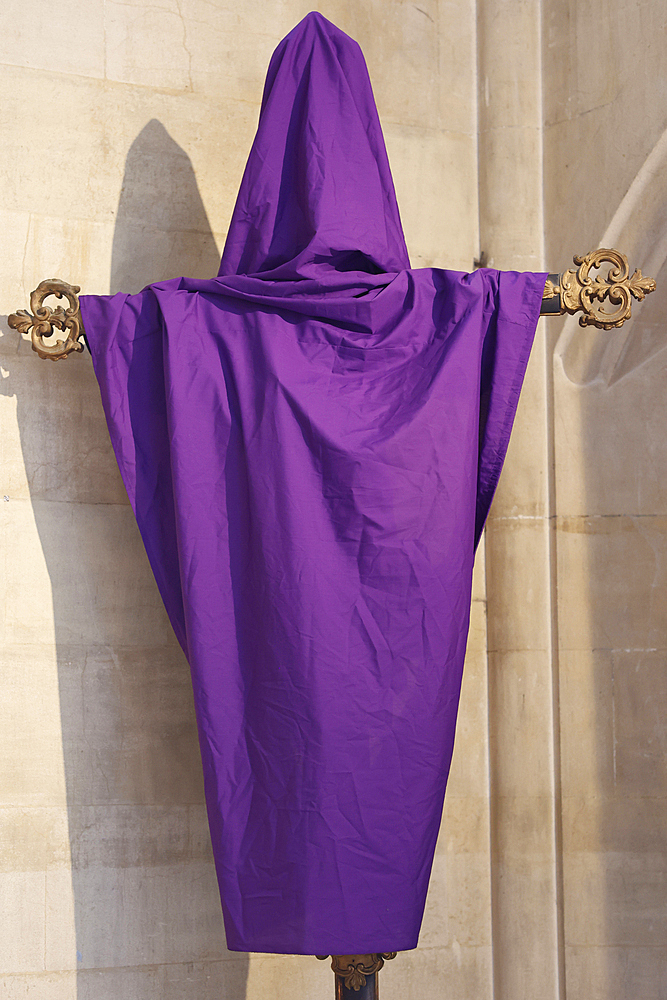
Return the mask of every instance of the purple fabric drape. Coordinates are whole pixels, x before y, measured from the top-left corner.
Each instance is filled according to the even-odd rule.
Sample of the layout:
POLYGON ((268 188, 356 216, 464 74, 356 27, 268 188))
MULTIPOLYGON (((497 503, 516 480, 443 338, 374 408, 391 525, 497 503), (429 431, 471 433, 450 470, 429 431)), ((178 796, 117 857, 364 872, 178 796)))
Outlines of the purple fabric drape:
POLYGON ((416 947, 450 763, 468 626, 473 556, 502 465, 539 311, 545 275, 410 269, 379 121, 363 57, 358 45, 318 14, 309 14, 282 42, 271 60, 256 139, 250 154, 217 279, 162 281, 137 295, 83 296, 82 312, 116 456, 170 620, 191 666, 212 838, 229 948, 244 951, 333 954, 385 952, 416 947))

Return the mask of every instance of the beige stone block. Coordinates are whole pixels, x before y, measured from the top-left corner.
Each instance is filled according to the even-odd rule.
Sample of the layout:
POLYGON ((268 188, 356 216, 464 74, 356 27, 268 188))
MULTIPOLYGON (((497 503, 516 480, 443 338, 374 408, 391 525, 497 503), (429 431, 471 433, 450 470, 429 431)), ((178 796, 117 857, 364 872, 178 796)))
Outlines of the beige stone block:
POLYGON ((478 652, 486 653, 487 641, 486 618, 486 600, 472 600, 471 607, 470 621, 467 645, 467 653, 478 652))
POLYGON ((97 505, 38 501, 31 505, 19 500, 0 505, 6 520, 6 558, 9 565, 21 564, 26 568, 20 575, 11 572, 6 582, 6 641, 11 643, 44 642, 56 635, 59 643, 81 642, 94 644, 107 643, 113 646, 168 645, 174 642, 131 509, 126 505, 103 504, 97 505))
POLYGON ((456 731, 455 748, 448 785, 448 796, 483 796, 488 790, 487 662, 485 651, 474 652, 469 650, 466 658, 456 731))
POLYGON ((486 3, 480 6, 477 13, 480 118, 482 125, 492 120, 494 127, 506 129, 522 127, 529 123, 538 125, 541 115, 541 98, 534 88, 534 82, 540 75, 540 12, 533 4, 516 4, 502 0, 500 3, 486 3))
POLYGON ((69 868, 70 860, 69 827, 67 810, 62 807, 26 807, 4 806, 0 811, 0 872, 42 872, 69 868))
POLYGON ((292 996, 315 998, 333 995, 334 987, 334 978, 329 961, 317 961, 314 956, 297 956, 258 954, 253 953, 249 957, 247 975, 246 996, 247 1000, 258 1000, 267 996, 285 998, 292 996))
POLYGON ((445 798, 442 822, 436 849, 439 854, 456 855, 468 853, 475 854, 488 854, 489 846, 489 806, 488 793, 480 796, 455 794, 455 789, 450 781, 445 798))
POLYGON ((489 651, 501 651, 544 650, 548 645, 551 613, 549 589, 549 523, 543 518, 494 518, 487 523, 486 535, 487 621, 489 651))
POLYGON ((484 536, 482 536, 475 555, 472 583, 472 600, 486 602, 485 558, 485 551, 484 536))
POLYGON ((560 643, 564 649, 579 648, 649 650, 663 647, 667 624, 667 562, 665 558, 667 520, 663 517, 610 516, 606 517, 563 517, 558 519, 557 551, 558 559, 558 616, 560 643))
POLYGON ((0 876, 0 896, 2 907, 4 930, 0 937, 0 968, 5 973, 19 973, 45 970, 45 875, 39 872, 2 872, 0 876))
POLYGON ((4 1000, 80 1000, 194 1000, 238 1000, 246 997, 245 986, 247 975, 248 957, 230 954, 227 960, 215 962, 192 962, 145 967, 55 972, 37 974, 0 976, 0 992, 4 1000))
POLYGON ((46 876, 45 907, 45 928, 44 949, 46 969, 54 971, 75 970, 78 964, 79 938, 77 923, 77 900, 75 894, 74 874, 68 869, 47 871, 46 876))
MULTIPOLYGON (((214 99, 120 84, 101 85, 95 81, 49 73, 20 71, 0 65, 0 83, 4 92, 3 144, 0 150, 0 168, 5 179, 3 209, 68 221, 68 226, 83 218, 121 227, 137 217, 149 231, 226 232, 256 125, 257 106, 225 98, 214 99), (76 121, 76 129, 66 130, 49 150, 48 171, 44 166, 43 148, 34 144, 24 127, 25 107, 39 107, 42 120, 76 121)), ((96 258, 93 254, 91 275, 62 274, 91 294, 108 292, 108 271, 103 274, 104 282, 97 285, 96 258)), ((107 235, 105 245, 96 248, 100 259, 108 261, 112 248, 107 235)))
MULTIPOLYGON (((116 121, 109 112, 114 96, 120 104, 121 94, 108 92, 98 81, 60 73, 23 70, 0 64, 0 81, 3 91, 3 143, 0 149, 0 164, 5 182, 3 197, 3 208, 54 218, 75 219, 90 218, 110 222, 117 203, 122 175, 122 150, 115 155, 113 147, 124 127, 122 115, 116 121), (47 138, 49 131, 45 124, 44 142, 35 142, 33 133, 26 125, 26 113, 35 108, 35 120, 41 123, 63 123, 56 144, 47 138), (67 122, 76 123, 74 127, 66 127, 67 122)), ((58 50, 51 50, 51 59, 60 61, 58 50)), ((76 275, 61 275, 76 283, 76 275)), ((50 272, 39 277, 52 277, 54 272, 50 272)))
POLYGON ((573 386, 556 366, 556 464, 559 513, 565 515, 666 515, 667 499, 662 473, 667 456, 667 450, 663 430, 667 416, 667 403, 664 392, 664 363, 656 357, 613 385, 573 386))
MULTIPOLYGON (((589 486, 596 492, 595 483, 600 467, 597 461, 591 466, 590 447, 592 443, 583 414, 582 406, 586 390, 573 386, 563 374, 560 356, 555 356, 553 361, 554 399, 554 422, 553 426, 555 483, 558 511, 563 515, 583 515, 601 512, 589 507, 589 486)), ((598 440, 598 447, 605 445, 598 440)), ((605 435, 609 432, 607 424, 605 435)))
POLYGON ((192 90, 205 94, 208 100, 222 99, 248 102, 256 106, 258 112, 267 68, 272 52, 280 40, 310 9, 307 4, 291 3, 273 11, 270 21, 262 20, 267 10, 258 0, 248 0, 239 8, 213 6, 204 0, 179 0, 188 47, 197 54, 190 63, 192 90))
MULTIPOLYGON (((154 118, 144 125, 131 142, 124 163, 123 181, 115 221, 111 267, 111 291, 136 292, 150 283, 184 275, 207 278, 217 275, 220 256, 199 188, 193 159, 160 121, 154 118)), ((197 152, 211 157, 214 135, 206 142, 191 132, 183 139, 191 148, 195 139, 199 139, 197 152)), ((214 181, 216 188, 220 183, 218 175, 214 181)))
POLYGON ((628 14, 621 19, 609 18, 600 24, 599 8, 593 0, 579 3, 550 0, 545 10, 546 46, 544 51, 545 72, 551 84, 545 98, 545 119, 548 125, 566 119, 584 121, 587 114, 598 114, 608 108, 614 108, 627 129, 625 143, 615 146, 623 155, 633 147, 634 133, 644 134, 655 123, 652 116, 637 117, 630 111, 643 103, 649 104, 655 85, 667 62, 663 48, 657 40, 665 26, 660 4, 648 4, 639 10, 629 4, 622 9, 628 14), (626 80, 633 80, 632 92, 628 93, 622 83, 626 80))
POLYGON ((53 829, 57 844, 60 836, 56 833, 62 821, 57 814, 21 813, 24 808, 42 806, 63 806, 65 802, 66 781, 63 757, 61 719, 59 708, 57 661, 52 646, 18 647, 5 646, 0 653, 3 696, 0 700, 0 744, 2 751, 3 766, 0 770, 0 804, 19 810, 14 814, 8 813, 6 817, 10 831, 14 823, 36 824, 35 830, 53 829))
POLYGON ((528 271, 540 271, 544 269, 542 251, 542 182, 538 167, 541 162, 541 131, 538 126, 519 125, 509 128, 495 125, 480 131, 480 208, 482 249, 487 253, 487 266, 509 270, 528 271), (516 177, 521 177, 521 184, 516 183, 516 177))
POLYGON ((28 997, 32 1000, 72 1000, 79 997, 77 976, 75 971, 4 975, 0 974, 0 992, 4 1000, 24 1000, 28 997))
POLYGON ((656 650, 638 653, 633 651, 615 650, 612 657, 613 673, 615 768, 616 786, 622 794, 662 798, 667 807, 667 775, 664 765, 667 754, 667 720, 664 709, 667 699, 667 673, 665 669, 666 650, 656 650))
MULTIPOLYGON (((2 547, 0 545, 0 644, 6 644, 6 616, 7 582, 6 576, 7 568, 7 559, 2 547)), ((7 520, 7 516, 3 514, 4 501, 0 500, 0 540, 4 542, 7 536, 6 524, 7 520)), ((45 635, 45 640, 48 644, 53 638, 53 633, 45 635)), ((51 656, 51 663, 55 664, 55 657, 51 656)), ((53 654, 52 646, 48 653, 53 654)))
POLYGON ((248 965, 248 956, 228 952, 224 961, 174 963, 143 968, 139 967, 92 970, 80 970, 77 976, 77 1000, 117 1000, 121 997, 128 1000, 238 1000, 244 998, 250 999, 245 990, 248 965))
MULTIPOLYGON (((634 110, 642 99, 634 85, 623 104, 612 102, 595 110, 596 129, 592 130, 587 115, 556 121, 544 129, 544 177, 547 248, 551 267, 559 271, 569 266, 573 253, 584 253, 597 246, 615 212, 646 157, 662 132, 665 124, 645 118, 638 128, 634 110), (586 212, 562 213, 562 205, 574 197, 586 205, 586 212), (617 127, 622 120, 626 138, 619 145, 617 127), (595 179, 600 176, 605 176, 604 195, 595 179)), ((575 100, 575 87, 569 103, 575 100)))
POLYGON ((18 499, 69 501, 80 503, 105 503, 126 505, 128 501, 111 446, 99 392, 89 354, 75 355, 57 366, 39 359, 23 341, 20 353, 5 358, 3 364, 7 377, 0 387, 12 394, 0 397, 0 406, 5 432, 0 439, 0 461, 3 472, 1 488, 11 504, 18 499))
MULTIPOLYGON (((235 133, 228 138, 215 130, 207 130, 204 122, 182 121, 183 108, 164 109, 165 124, 154 117, 146 123, 137 123, 136 131, 124 138, 122 187, 115 214, 113 241, 109 243, 111 254, 110 291, 136 292, 152 282, 183 276, 210 278, 217 274, 226 229, 237 195, 243 169, 252 141, 252 123, 229 122, 235 133), (214 218, 219 233, 211 232, 214 218), (226 152, 220 154, 221 144, 226 152)), ((211 106, 197 105, 192 114, 211 115, 215 112, 211 106)), ((247 115, 246 107, 241 105, 233 109, 238 117, 240 107, 247 115)))
MULTIPOLYGON (((576 32, 585 26, 592 6, 588 3, 578 5, 571 2, 555 4, 552 0, 546 6, 545 34, 548 45, 545 54, 552 86, 544 96, 545 108, 545 122, 548 126, 564 118, 576 117, 597 106, 608 103, 609 95, 603 100, 591 103, 585 90, 580 93, 572 85, 571 73, 581 70, 583 76, 591 77, 600 72, 600 68, 590 71, 586 65, 579 65, 583 50, 577 41, 576 32)), ((596 60, 601 61, 603 65, 608 64, 609 56, 608 47, 611 25, 604 24, 588 42, 586 64, 594 51, 596 60)))
POLYGON ((493 976, 491 946, 467 947, 454 940, 449 947, 419 948, 413 951, 400 953, 392 963, 388 963, 379 975, 382 1000, 442 1000, 444 994, 450 1000, 493 1000, 493 976))
MULTIPOLYGON (((9 381, 10 371, 5 365, 13 368, 20 363, 17 355, 10 356, 10 361, 5 355, 0 362, 0 413, 0 420, 5 431, 0 440, 0 461, 3 472, 1 479, 2 495, 10 498, 3 503, 10 502, 12 497, 26 499, 28 495, 26 472, 22 457, 20 435, 17 418, 17 398, 11 391, 9 381)), ((0 350, 4 347, 9 348, 9 335, 0 340, 0 350)), ((24 343, 17 340, 14 350, 24 343)))
POLYGON ((185 92, 192 90, 190 71, 193 55, 189 45, 187 22, 182 17, 177 0, 162 0, 159 4, 148 6, 139 2, 118 2, 107 0, 104 6, 105 16, 105 70, 107 79, 151 88, 185 92))
MULTIPOLYGON (((181 652, 175 643, 170 647, 59 647, 59 668, 63 747, 69 804, 80 806, 131 803, 139 824, 144 813, 138 806, 199 804, 203 801, 202 780, 189 670, 181 652)), ((113 840, 114 814, 120 823, 130 820, 121 813, 105 815, 94 811, 90 813, 72 812, 71 822, 94 837, 113 840)), ((76 829, 72 830, 73 850, 78 849, 76 829)), ((167 826, 173 821, 167 816, 167 826)))
POLYGON ((534 651, 489 654, 489 764, 492 794, 506 800, 511 809, 514 800, 521 804, 520 811, 527 810, 528 830, 535 824, 539 829, 545 820, 544 805, 552 793, 553 753, 553 711, 551 665, 549 653, 534 651), (532 820, 529 815, 531 808, 536 811, 532 820))
POLYGON ((494 859, 493 872, 493 917, 494 997, 507 997, 558 996, 557 912, 554 904, 555 892, 553 860, 531 857, 525 866, 515 859, 508 865, 505 859, 494 859))
MULTIPOLYGON (((31 214, 26 237, 19 243, 20 232, 13 240, 22 259, 16 263, 15 274, 22 279, 23 292, 14 294, 7 311, 28 307, 29 294, 44 277, 55 275, 81 286, 83 293, 116 291, 137 292, 150 283, 184 275, 208 278, 217 274, 220 255, 198 188, 191 159, 158 121, 146 124, 131 144, 125 160, 123 185, 114 220, 73 219, 31 214)), ((20 213, 10 213, 19 221, 23 221, 20 213)))
MULTIPOLYGON (((189 179, 187 195, 194 206, 197 191, 202 199, 206 217, 221 252, 256 129, 258 116, 258 106, 246 102, 188 101, 190 108, 172 98, 165 97, 157 101, 151 116, 162 123, 173 140, 181 147, 192 162, 196 191, 189 179)), ((164 203, 164 194, 159 198, 164 203)))
POLYGON ((664 649, 638 653, 633 651, 614 651, 612 659, 613 667, 613 723, 615 784, 620 795, 634 796, 661 800, 663 814, 667 813, 667 770, 664 763, 667 758, 667 716, 665 712, 667 701, 667 673, 665 666, 667 653, 664 649))
POLYGON ((595 550, 601 550, 600 544, 595 545, 594 532, 610 527, 603 519, 565 516, 556 520, 557 610, 560 648, 564 652, 614 648, 614 642, 607 636, 601 641, 604 629, 600 622, 600 617, 609 618, 607 607, 597 607, 596 598, 603 596, 599 593, 607 582, 594 577, 592 564, 595 550))
POLYGON ((486 590, 485 561, 485 539, 482 535, 475 557, 472 584, 472 595, 469 632, 467 650, 472 651, 479 651, 486 654, 487 648, 487 624, 486 617, 487 613, 486 590))
POLYGON ((77 75, 102 79, 104 75, 104 16, 105 6, 102 0, 91 0, 83 5, 77 0, 9 0, 3 5, 4 23, 12 28, 3 32, 0 41, 0 63, 34 69, 57 69, 60 73, 77 75))
POLYGON ((424 919, 420 936, 420 946, 424 948, 450 948, 455 944, 464 948, 476 948, 491 945, 489 854, 475 854, 468 852, 460 855, 439 853, 434 860, 424 919))
MULTIPOLYGON (((11 211, 0 208, 0 245, 3 256, 3 275, 0 284, 0 311, 7 315, 21 308, 26 308, 28 304, 24 299, 23 273, 26 247, 31 216, 28 211, 11 211)), ((0 360, 6 356, 12 356, 16 353, 17 335, 15 331, 9 330, 3 318, 0 324, 0 360)), ((2 394, 6 394, 6 388, 0 383, 2 394)))
MULTIPOLYGON (((17 617, 31 619, 33 627, 32 641, 40 645, 52 643, 55 635, 51 601, 51 583, 31 505, 24 500, 10 498, 0 503, 0 529, 2 540, 0 552, 0 564, 2 571, 0 578, 0 611, 2 626, 1 636, 5 643, 11 642, 10 633, 15 626, 17 617), (22 596, 26 604, 22 607, 13 607, 13 596, 22 589, 22 596), (15 571, 16 565, 23 565, 20 576, 15 571)), ((22 636, 20 642, 26 641, 27 636, 22 636)))
MULTIPOLYGON (((316 1000, 333 992, 333 977, 329 961, 317 963, 313 956, 242 955, 230 953, 226 961, 167 965, 152 968, 84 970, 76 977, 81 1000, 115 1000, 120 995, 141 1000, 235 1000, 242 996, 254 1000, 270 996, 280 1000, 295 996, 316 1000)), ((490 998, 490 948, 463 948, 455 941, 451 948, 425 949, 401 953, 393 963, 387 963, 379 976, 384 998, 391 989, 394 996, 407 996, 412 1000, 440 1000, 443 981, 447 984, 448 995, 458 1000, 466 1000, 470 996, 490 998)))
POLYGON ((571 946, 597 945, 604 946, 663 947, 667 932, 667 912, 665 908, 665 895, 667 891, 667 862, 663 852, 658 853, 608 852, 569 854, 564 855, 565 935, 567 944, 571 946))
POLYGON ((118 226, 114 240, 114 263, 112 284, 115 290, 136 294, 149 284, 183 276, 207 279, 216 276, 221 258, 212 235, 205 235, 195 232, 164 231, 146 226, 142 222, 126 221, 122 227, 118 226))
POLYGON ((205 0, 180 0, 179 4, 183 17, 183 30, 188 49, 193 53, 189 69, 189 79, 193 92, 205 95, 207 100, 214 101, 218 99, 240 101, 255 105, 258 113, 266 71, 271 55, 281 36, 281 25, 286 24, 284 34, 299 20, 300 12, 293 13, 294 3, 273 11, 271 19, 265 19, 266 7, 258 0, 247 0, 236 7, 212 5, 205 0))
MULTIPOLYGON (((475 70, 477 62, 476 10, 464 0, 457 0, 445 4, 437 3, 436 7, 439 42, 438 72, 434 75, 439 85, 438 95, 440 108, 439 125, 443 128, 475 134, 478 123, 473 119, 477 98, 477 82, 475 70)), ((420 100, 423 89, 417 88, 413 93, 414 99, 420 100)), ((424 103, 427 121, 431 109, 424 103)), ((428 74, 428 68, 424 64, 423 71, 428 74)))
POLYGON ((177 963, 145 967, 68 971, 33 974, 0 975, 0 992, 4 1000, 81 1000, 196 1000, 238 1000, 246 997, 245 986, 247 976, 248 956, 228 952, 225 961, 177 963))
POLYGON ((191 862, 174 865, 160 865, 152 867, 91 867, 73 872, 73 886, 77 949, 80 955, 79 968, 91 969, 219 960, 226 952, 217 884, 211 863, 191 862))
MULTIPOLYGON (((104 867, 118 868, 143 867, 197 863, 212 864, 212 856, 204 806, 182 806, 174 804, 148 806, 135 802, 117 805, 107 801, 95 806, 74 806, 69 809, 72 867, 78 874, 87 868, 104 867)), ((165 789, 164 799, 169 799, 169 789, 165 789)))
POLYGON ((519 900, 523 881, 537 880, 533 902, 539 914, 548 889, 548 876, 554 852, 553 721, 550 656, 533 651, 490 655, 489 664, 489 733, 490 815, 493 862, 501 879, 515 879, 506 883, 512 908, 519 900))
POLYGON ((547 401, 544 382, 545 356, 546 346, 543 323, 539 323, 536 332, 501 478, 494 498, 489 516, 491 520, 498 518, 535 518, 547 516, 548 511, 548 463, 547 401))
POLYGON ((566 986, 568 996, 590 1000, 625 1000, 632 996, 648 1000, 661 1000, 667 993, 667 956, 664 947, 634 946, 568 946, 565 950, 566 986))
MULTIPOLYGON (((110 249, 113 232, 112 220, 74 219, 32 213, 25 246, 22 273, 25 294, 24 307, 28 307, 30 293, 45 277, 58 277, 83 288, 99 288, 107 292, 111 261, 110 249)), ((53 307, 59 303, 50 299, 49 304, 53 307)), ((68 363, 81 359, 69 358, 68 363)))
POLYGON ((616 851, 640 856, 645 853, 658 854, 663 851, 667 833, 667 807, 664 799, 629 796, 575 798, 567 795, 563 797, 562 810, 563 846, 564 852, 594 853, 598 851, 616 851))
POLYGON ((470 271, 478 251, 477 218, 477 193, 474 174, 476 147, 474 138, 465 134, 429 131, 389 123, 384 131, 406 239, 413 267, 435 266, 470 271), (447 190, 447 198, 441 197, 443 188, 447 190))
POLYGON ((437 0, 429 0, 419 6, 394 0, 389 3, 377 0, 364 5, 340 4, 346 22, 353 22, 347 30, 356 38, 365 54, 383 124, 399 122, 424 128, 440 128, 473 132, 474 79, 472 75, 474 35, 473 11, 460 3, 443 9, 437 0), (432 72, 435 65, 440 72, 432 72))
MULTIPOLYGON (((506 883, 508 896, 513 899, 513 905, 521 901, 522 884, 541 887, 529 905, 536 905, 536 912, 542 913, 554 885, 549 880, 553 874, 554 852, 554 802, 552 796, 503 796, 492 794, 490 809, 493 865, 497 870, 497 877, 506 883), (514 882, 510 885, 510 875, 514 882)), ((545 784, 550 776, 544 775, 545 784)))
POLYGON ((563 795, 597 814, 596 802, 600 796, 607 797, 614 794, 615 776, 614 753, 614 675, 611 651, 605 650, 571 650, 561 649, 558 654, 561 773, 563 795))

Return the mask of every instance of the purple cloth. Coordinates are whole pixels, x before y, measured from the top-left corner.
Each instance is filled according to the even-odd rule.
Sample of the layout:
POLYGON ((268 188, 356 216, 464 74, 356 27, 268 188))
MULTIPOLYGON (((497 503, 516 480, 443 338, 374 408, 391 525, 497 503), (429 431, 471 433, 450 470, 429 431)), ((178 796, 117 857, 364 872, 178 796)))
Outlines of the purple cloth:
POLYGON ((372 953, 416 947, 450 764, 469 617, 473 555, 501 469, 540 307, 545 275, 478 271, 470 275, 434 269, 410 270, 386 153, 364 60, 357 44, 314 12, 286 36, 271 60, 257 133, 234 212, 218 279, 161 281, 137 295, 85 296, 81 307, 116 456, 167 611, 191 666, 212 838, 229 948, 242 951, 319 954, 372 953))

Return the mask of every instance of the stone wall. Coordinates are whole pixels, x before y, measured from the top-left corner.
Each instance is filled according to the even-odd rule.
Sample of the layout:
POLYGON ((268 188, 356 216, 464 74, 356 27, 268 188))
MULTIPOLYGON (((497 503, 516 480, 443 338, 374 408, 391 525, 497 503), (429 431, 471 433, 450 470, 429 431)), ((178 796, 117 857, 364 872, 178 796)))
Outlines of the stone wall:
MULTIPOLYGON (((362 44, 374 85, 413 265, 469 270, 482 249, 493 266, 518 269, 565 268, 572 254, 611 241, 662 284, 620 332, 601 335, 558 320, 539 330, 505 472, 477 567, 471 633, 455 756, 420 947, 399 957, 381 974, 384 1000, 559 998, 571 1000, 657 1000, 667 995, 666 714, 664 419, 665 183, 665 14, 659 1, 619 3, 610 17, 589 0, 421 0, 331 0, 314 6, 362 44)), ((166 620, 114 462, 89 357, 44 363, 2 323, 0 330, 0 662, 0 994, 10 1000, 245 1000, 331 997, 333 975, 313 958, 227 953, 208 842, 188 671, 166 620)), ((0 311, 25 307, 37 281, 56 274, 92 293, 132 291, 163 277, 213 275, 255 127, 266 65, 276 42, 314 5, 298 0, 160 0, 156 3, 103 0, 6 0, 0 46, 2 167, 0 311)))
POLYGON ((667 996, 667 488, 666 394, 667 218, 667 13, 663 5, 620 2, 613 18, 600 19, 598 4, 551 0, 545 6, 545 105, 544 109, 545 211, 549 258, 566 259, 569 249, 616 245, 658 282, 657 291, 638 308, 632 321, 613 333, 581 330, 570 320, 555 331, 552 357, 555 536, 553 566, 558 628, 562 779, 563 928, 567 994, 598 1000, 667 996), (574 200, 582 206, 580 212, 563 212, 561 205, 574 200))

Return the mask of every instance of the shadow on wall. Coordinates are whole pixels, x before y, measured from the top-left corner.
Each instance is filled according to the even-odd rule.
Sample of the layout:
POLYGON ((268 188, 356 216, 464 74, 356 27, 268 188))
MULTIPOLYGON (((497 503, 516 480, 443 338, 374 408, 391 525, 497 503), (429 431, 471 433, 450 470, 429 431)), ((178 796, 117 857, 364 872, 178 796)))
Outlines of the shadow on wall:
POLYGON ((134 293, 151 283, 185 275, 196 278, 210 278, 217 274, 220 257, 198 188, 191 160, 182 148, 174 141, 161 123, 153 118, 141 131, 130 147, 127 157, 118 208, 113 242, 110 290, 112 294, 120 291, 134 293))
MULTIPOLYGON (((39 360, 5 325, 0 345, 4 372, 0 392, 16 397, 18 427, 30 498, 13 506, 42 551, 52 592, 53 608, 31 605, 34 657, 51 657, 43 636, 55 633, 71 865, 71 890, 66 868, 50 890, 57 944, 50 947, 47 913, 47 970, 76 969, 77 1000, 244 1000, 249 958, 227 952, 203 800, 203 786, 188 667, 168 624, 113 457, 89 354, 78 355, 56 365, 39 360)), ((156 120, 143 129, 128 152, 113 245, 112 290, 136 291, 149 282, 185 274, 209 276, 217 272, 218 254, 189 158, 156 120)), ((38 568, 28 572, 24 603, 30 600, 38 568)))

